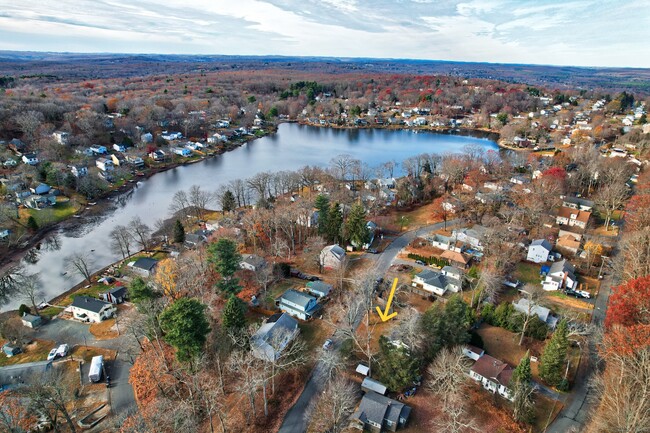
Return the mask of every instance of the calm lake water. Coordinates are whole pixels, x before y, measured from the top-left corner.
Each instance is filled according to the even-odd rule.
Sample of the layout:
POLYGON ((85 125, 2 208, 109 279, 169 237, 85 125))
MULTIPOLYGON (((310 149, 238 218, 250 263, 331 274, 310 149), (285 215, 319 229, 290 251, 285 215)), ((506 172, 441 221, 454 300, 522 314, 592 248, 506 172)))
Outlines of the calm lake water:
MULTIPOLYGON (((281 124, 276 134, 252 141, 230 152, 201 162, 159 173, 142 182, 128 195, 122 197, 114 203, 114 209, 106 213, 103 217, 85 221, 82 227, 71 230, 60 230, 38 250, 34 249, 25 257, 28 272, 40 274, 44 284, 45 299, 50 299, 82 281, 81 277, 64 275, 64 258, 75 252, 86 252, 91 255, 94 270, 101 269, 120 258, 110 251, 109 233, 117 224, 126 224, 134 216, 140 216, 142 220, 151 225, 158 219, 167 217, 172 196, 176 191, 185 190, 196 184, 207 190, 216 190, 220 185, 237 178, 248 178, 259 172, 266 171, 294 170, 306 165, 327 166, 332 158, 340 154, 349 154, 373 167, 390 160, 400 162, 409 157, 424 153, 437 153, 460 152, 466 144, 478 144, 487 149, 498 149, 496 143, 487 139, 445 134, 422 132, 416 134, 407 130, 384 130, 380 129, 346 130, 311 127, 297 124, 281 124)), ((17 308, 22 301, 17 299, 1 309, 17 308)), ((398 167, 395 175, 402 175, 398 167)))

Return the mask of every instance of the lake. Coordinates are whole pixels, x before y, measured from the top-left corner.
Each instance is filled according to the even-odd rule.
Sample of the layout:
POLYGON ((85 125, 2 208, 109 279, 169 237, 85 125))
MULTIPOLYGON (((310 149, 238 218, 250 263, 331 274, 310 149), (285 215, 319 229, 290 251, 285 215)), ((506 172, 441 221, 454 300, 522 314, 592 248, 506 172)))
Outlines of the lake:
MULTIPOLYGON (((179 167, 157 174, 142 182, 132 191, 113 203, 113 208, 102 217, 84 221, 81 227, 70 230, 59 229, 48 242, 44 242, 40 249, 34 249, 27 254, 24 261, 28 272, 40 274, 44 284, 45 299, 49 300, 67 290, 84 279, 75 275, 63 275, 65 257, 75 252, 87 252, 92 256, 93 270, 100 269, 119 259, 118 255, 111 252, 109 234, 115 225, 126 224, 133 216, 140 216, 143 221, 151 225, 158 219, 169 216, 169 206, 173 195, 176 191, 185 190, 196 184, 207 190, 216 190, 220 185, 237 178, 248 178, 259 172, 266 171, 294 170, 306 165, 327 166, 332 158, 340 154, 348 154, 374 167, 391 160, 399 162, 409 157, 424 153, 437 153, 460 152, 466 144, 477 144, 487 149, 499 149, 492 140, 464 136, 425 132, 416 133, 407 130, 361 129, 338 129, 322 128, 289 123, 280 124, 277 133, 250 142, 232 151, 197 163, 179 167)), ((17 299, 2 308, 2 310, 17 308, 23 301, 17 299)), ((399 166, 395 174, 402 175, 399 166)))

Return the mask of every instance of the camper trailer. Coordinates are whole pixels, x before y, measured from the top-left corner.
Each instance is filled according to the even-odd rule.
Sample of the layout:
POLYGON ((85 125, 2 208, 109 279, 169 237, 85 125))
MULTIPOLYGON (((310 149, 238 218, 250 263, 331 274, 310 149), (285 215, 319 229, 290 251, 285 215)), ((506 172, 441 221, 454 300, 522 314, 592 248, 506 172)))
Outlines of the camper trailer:
POLYGON ((99 355, 92 358, 88 377, 91 382, 98 382, 101 380, 103 367, 103 356, 99 355))

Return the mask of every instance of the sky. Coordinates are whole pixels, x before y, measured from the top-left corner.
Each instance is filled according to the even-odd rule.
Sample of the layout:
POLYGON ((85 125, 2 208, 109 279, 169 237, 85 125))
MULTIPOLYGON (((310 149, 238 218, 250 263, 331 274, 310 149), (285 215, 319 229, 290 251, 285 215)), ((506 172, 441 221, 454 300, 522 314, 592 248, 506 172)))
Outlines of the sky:
POLYGON ((650 0, 272 0, 0 0, 0 50, 74 52, 265 55, 395 58, 587 66, 650 67, 650 0))

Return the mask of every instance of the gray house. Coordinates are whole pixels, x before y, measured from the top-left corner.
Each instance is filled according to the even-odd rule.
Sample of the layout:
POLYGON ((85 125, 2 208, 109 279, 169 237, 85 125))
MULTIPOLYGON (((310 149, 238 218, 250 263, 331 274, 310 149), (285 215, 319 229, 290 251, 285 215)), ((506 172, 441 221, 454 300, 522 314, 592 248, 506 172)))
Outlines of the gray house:
POLYGON ((294 317, 304 320, 310 319, 319 309, 316 298, 310 295, 291 289, 289 289, 275 301, 280 310, 294 317))
POLYGON ((344 261, 346 253, 344 249, 338 245, 328 245, 321 251, 320 256, 320 264, 326 269, 338 269, 344 261))
POLYGON ((242 256, 242 260, 240 263, 240 268, 248 270, 255 272, 266 266, 266 261, 262 257, 252 254, 247 254, 242 256))
POLYGON ((253 356, 259 359, 273 361, 277 359, 284 348, 287 347, 299 332, 298 323, 295 319, 285 313, 271 315, 267 320, 251 338, 251 349, 253 356))
POLYGON ((118 304, 122 303, 126 300, 127 292, 127 288, 123 286, 119 286, 99 295, 99 298, 104 301, 113 304, 118 304))
POLYGON ((352 426, 361 430, 366 429, 374 433, 380 433, 383 431, 389 431, 394 432, 406 425, 411 411, 410 407, 400 402, 371 391, 364 395, 358 408, 351 417, 352 426))
POLYGON ((158 260, 151 258, 143 257, 138 259, 134 262, 129 263, 129 265, 135 273, 141 276, 146 277, 152 276, 155 271, 155 267, 158 265, 158 260))
POLYGON ((319 280, 317 281, 311 281, 306 284, 306 290, 311 294, 320 298, 326 297, 329 295, 333 288, 330 284, 325 283, 319 280))
POLYGON ((34 329, 39 327, 42 323, 42 318, 39 316, 34 315, 26 313, 24 313, 21 319, 23 325, 30 328, 34 329))

